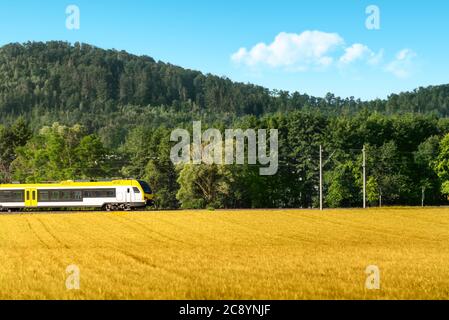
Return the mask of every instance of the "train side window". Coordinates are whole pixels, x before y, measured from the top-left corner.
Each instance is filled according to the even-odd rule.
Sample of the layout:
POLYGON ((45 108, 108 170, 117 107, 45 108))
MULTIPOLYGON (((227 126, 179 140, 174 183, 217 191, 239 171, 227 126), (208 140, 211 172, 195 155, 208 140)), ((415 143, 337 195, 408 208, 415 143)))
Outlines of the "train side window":
POLYGON ((83 196, 86 198, 90 198, 91 196, 91 191, 87 190, 84 190, 83 192, 83 196))
POLYGON ((128 188, 127 191, 127 193, 130 193, 130 188, 128 188))
POLYGON ((32 200, 35 201, 36 199, 36 191, 32 191, 32 200))
POLYGON ((26 191, 26 200, 30 200, 30 191, 26 191))
POLYGON ((94 190, 90 189, 92 190, 84 190, 83 192, 84 198, 115 198, 116 196, 116 190, 114 189, 98 189, 94 190))
POLYGON ((19 190, 17 191, 0 191, 0 202, 10 203, 13 202, 22 202, 24 201, 25 193, 23 190, 19 190))
POLYGON ((52 191, 51 194, 51 200, 54 201, 59 201, 59 191, 52 191))
POLYGON ((49 199, 49 191, 38 191, 38 200, 42 202, 50 200, 49 199))
POLYGON ((80 189, 79 191, 77 190, 75 191, 74 192, 74 199, 77 200, 82 200, 82 192, 80 189))
POLYGON ((135 193, 137 194, 140 193, 140 191, 137 187, 133 187, 134 194, 135 193))
POLYGON ((0 202, 9 202, 11 199, 11 192, 9 191, 1 191, 0 194, 0 202))

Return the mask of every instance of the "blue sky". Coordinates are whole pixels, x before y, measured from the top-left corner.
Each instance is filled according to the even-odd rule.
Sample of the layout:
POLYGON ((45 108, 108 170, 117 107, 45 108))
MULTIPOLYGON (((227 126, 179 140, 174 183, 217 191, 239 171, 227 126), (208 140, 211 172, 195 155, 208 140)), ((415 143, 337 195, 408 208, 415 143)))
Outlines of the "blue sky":
POLYGON ((352 96, 368 99, 378 97, 383 98, 390 94, 423 86, 449 83, 449 44, 447 40, 449 31, 449 2, 444 0, 417 1, 345 0, 336 1, 264 0, 184 0, 131 0, 127 1, 101 0, 45 1, 1 0, 0 8, 0 45, 12 42, 59 40, 86 42, 103 48, 114 48, 140 55, 146 55, 184 67, 228 77, 236 81, 256 83, 272 89, 281 89, 323 96, 329 91, 344 97, 352 96), (73 4, 80 8, 80 30, 66 29, 66 7, 73 4), (368 16, 365 11, 369 5, 376 5, 380 11, 380 30, 368 30, 364 24, 368 16))

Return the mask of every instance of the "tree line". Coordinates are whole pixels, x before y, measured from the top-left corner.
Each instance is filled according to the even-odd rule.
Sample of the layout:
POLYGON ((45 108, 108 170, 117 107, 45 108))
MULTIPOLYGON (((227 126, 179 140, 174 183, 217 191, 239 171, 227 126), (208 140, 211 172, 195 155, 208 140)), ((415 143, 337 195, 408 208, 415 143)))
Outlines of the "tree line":
MULTIPOLYGON (((448 203, 449 185, 449 119, 426 115, 409 114, 388 116, 377 113, 362 112, 353 116, 328 116, 315 112, 293 111, 288 113, 269 114, 262 117, 244 116, 234 122, 232 127, 242 129, 275 128, 279 130, 279 170, 275 176, 260 176, 258 165, 174 165, 170 159, 170 151, 175 143, 170 141, 171 128, 163 125, 158 127, 138 126, 129 131, 123 144, 118 149, 108 149, 97 134, 89 134, 82 125, 67 126, 56 123, 42 128, 34 133, 24 119, 20 118, 11 125, 0 127, 0 181, 5 182, 17 181, 29 182, 130 177, 143 179, 149 182, 155 191, 157 208, 289 208, 304 208, 317 207, 319 199, 319 146, 324 148, 324 183, 325 205, 329 207, 360 207, 362 203, 362 148, 366 148, 367 186, 367 198, 370 205, 420 205, 424 199, 425 205, 440 205, 448 203)), ((227 124, 217 121, 205 126, 225 130, 227 124)))

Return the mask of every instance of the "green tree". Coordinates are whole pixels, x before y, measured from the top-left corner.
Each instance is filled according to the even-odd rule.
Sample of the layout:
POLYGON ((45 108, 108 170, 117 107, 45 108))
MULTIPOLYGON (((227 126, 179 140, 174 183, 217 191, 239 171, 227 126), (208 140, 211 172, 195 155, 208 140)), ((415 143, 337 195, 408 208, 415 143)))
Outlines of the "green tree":
POLYGON ((112 157, 108 152, 99 138, 94 135, 89 135, 82 138, 74 150, 75 155, 77 159, 77 163, 74 175, 79 178, 84 179, 106 178, 111 175, 111 169, 108 157, 112 157))
POLYGON ((186 164, 181 167, 178 180, 180 187, 176 197, 180 202, 182 208, 195 208, 195 209, 211 207, 216 208, 223 208, 227 198, 231 194, 232 175, 227 165, 200 165, 186 164))
POLYGON ((32 133, 27 122, 25 121, 23 117, 19 117, 10 127, 6 127, 0 126, 0 181, 11 182, 11 164, 17 156, 16 149, 26 144, 32 135, 32 133))
POLYGON ((347 161, 347 162, 338 164, 334 170, 327 173, 325 179, 328 185, 326 199, 327 204, 331 207, 345 207, 360 206, 361 202, 360 195, 361 187, 356 179, 356 171, 357 169, 352 161, 347 161))
POLYGON ((407 198, 406 194, 410 192, 410 180, 401 172, 402 166, 401 158, 394 141, 389 141, 379 147, 367 146, 367 159, 368 175, 373 178, 378 189, 379 201, 380 204, 392 204, 397 203, 399 204, 407 198))
POLYGON ((423 204, 438 204, 441 200, 441 196, 440 192, 441 188, 441 183, 434 169, 438 158, 440 143, 440 136, 431 136, 419 145, 417 150, 414 154, 415 165, 416 167, 416 172, 413 176, 414 183, 418 184, 421 188, 422 192, 422 198, 423 204))
POLYGON ((447 195, 449 195, 449 134, 447 134, 442 140, 440 144, 440 148, 436 163, 435 164, 435 170, 442 182, 442 192, 447 195))
POLYGON ((178 176, 175 167, 170 158, 170 151, 171 145, 169 140, 170 136, 170 130, 160 128, 154 132, 151 139, 151 145, 153 146, 148 163, 146 164, 145 171, 143 178, 149 182, 155 194, 155 204, 157 208, 168 209, 178 208, 179 203, 176 197, 176 194, 179 188, 177 180, 178 176))
POLYGON ((16 180, 27 182, 58 181, 72 179, 89 178, 89 179, 106 177, 108 173, 107 154, 99 139, 92 135, 85 135, 84 129, 78 125, 71 127, 64 126, 54 123, 52 127, 45 127, 24 146, 17 148, 17 158, 12 162, 13 175, 16 180))

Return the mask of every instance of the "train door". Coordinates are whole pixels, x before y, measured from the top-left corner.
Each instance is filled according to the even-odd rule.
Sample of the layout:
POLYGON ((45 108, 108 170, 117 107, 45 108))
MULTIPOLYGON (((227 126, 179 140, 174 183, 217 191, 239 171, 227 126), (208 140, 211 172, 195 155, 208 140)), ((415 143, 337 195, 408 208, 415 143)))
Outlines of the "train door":
POLYGON ((37 189, 33 188, 26 188, 25 191, 25 206, 28 207, 37 207, 38 204, 37 189))
POLYGON ((131 189, 132 191, 131 187, 127 187, 125 193, 125 201, 126 203, 130 203, 132 202, 131 193, 131 189))

